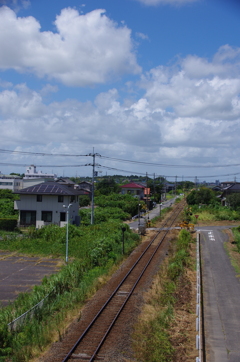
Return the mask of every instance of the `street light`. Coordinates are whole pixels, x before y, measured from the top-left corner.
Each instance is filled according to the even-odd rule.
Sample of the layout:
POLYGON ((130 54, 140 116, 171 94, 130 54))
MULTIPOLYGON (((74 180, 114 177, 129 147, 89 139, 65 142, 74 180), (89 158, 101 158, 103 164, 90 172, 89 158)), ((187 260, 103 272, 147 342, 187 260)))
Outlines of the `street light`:
POLYGON ((122 253, 124 256, 124 232, 126 231, 126 227, 122 227, 122 253))
POLYGON ((66 263, 68 263, 68 232, 69 216, 69 208, 73 205, 71 204, 67 205, 69 206, 63 205, 64 208, 67 208, 67 218, 66 233, 66 263))
POLYGON ((138 229, 140 226, 140 208, 141 204, 138 204, 138 229))

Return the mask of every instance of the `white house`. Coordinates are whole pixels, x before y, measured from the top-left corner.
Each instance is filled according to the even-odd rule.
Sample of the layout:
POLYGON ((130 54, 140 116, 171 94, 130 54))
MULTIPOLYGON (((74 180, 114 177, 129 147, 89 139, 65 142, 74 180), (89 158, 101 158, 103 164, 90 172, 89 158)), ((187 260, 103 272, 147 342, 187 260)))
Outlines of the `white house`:
POLYGON ((80 221, 79 212, 79 191, 68 185, 63 185, 53 181, 49 181, 47 182, 25 188, 16 192, 20 195, 20 200, 15 201, 14 208, 15 210, 19 210, 19 218, 18 222, 19 226, 26 226, 33 225, 38 228, 50 224, 55 224, 63 227, 67 221, 67 213, 68 211, 69 222, 73 224, 79 225, 80 221))
POLYGON ((22 181, 21 177, 20 177, 16 175, 5 175, 0 172, 0 189, 8 189, 14 192, 20 190, 22 187, 22 181))

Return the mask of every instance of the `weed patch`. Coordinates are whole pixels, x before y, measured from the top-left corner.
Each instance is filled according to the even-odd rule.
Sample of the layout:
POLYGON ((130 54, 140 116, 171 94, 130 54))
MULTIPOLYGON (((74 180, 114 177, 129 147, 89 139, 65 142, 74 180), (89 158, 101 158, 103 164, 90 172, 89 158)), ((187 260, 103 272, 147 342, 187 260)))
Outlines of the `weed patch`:
POLYGON ((135 331, 133 335, 133 345, 136 359, 145 362, 156 362, 154 361, 172 362, 187 361, 186 357, 189 351, 185 346, 188 339, 188 329, 185 325, 182 329, 179 320, 180 316, 192 313, 191 303, 192 293, 192 285, 189 279, 189 271, 192 267, 191 262, 191 252, 193 245, 190 232, 181 229, 178 239, 173 242, 170 256, 165 262, 156 278, 151 293, 148 301, 138 322, 135 327, 135 331))
MULTIPOLYGON (((10 305, 0 310, 0 361, 25 362, 42 352, 46 346, 56 338, 56 330, 60 337, 64 330, 64 323, 70 311, 81 307, 88 297, 94 293, 101 284, 98 279, 111 271, 113 267, 123 259, 122 250, 122 223, 115 221, 87 227, 82 226, 79 228, 75 226, 69 225, 69 252, 70 262, 61 269, 59 273, 44 278, 40 286, 35 286, 31 293, 23 293, 10 305), (11 328, 8 324, 29 310, 32 311, 11 328), (41 301, 41 306, 31 309, 41 301)), ((0 241, 0 248, 7 250, 15 250, 29 254, 65 256, 65 230, 54 225, 50 225, 39 230, 32 228, 25 234, 20 237, 16 234, 12 234, 0 241)), ((130 253, 139 241, 139 236, 135 234, 125 224, 125 254, 130 253)))

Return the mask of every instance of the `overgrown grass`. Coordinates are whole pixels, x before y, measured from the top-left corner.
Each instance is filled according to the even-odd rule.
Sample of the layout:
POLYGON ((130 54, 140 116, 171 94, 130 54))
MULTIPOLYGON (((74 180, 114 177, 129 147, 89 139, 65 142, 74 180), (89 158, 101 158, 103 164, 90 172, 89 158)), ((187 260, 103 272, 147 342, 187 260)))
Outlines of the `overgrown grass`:
POLYGON ((192 210, 191 222, 196 224, 197 221, 222 221, 220 220, 233 221, 240 220, 240 213, 227 207, 218 205, 212 206, 201 206, 201 208, 200 209, 198 205, 193 205, 195 206, 191 206, 192 210), (199 215, 198 220, 197 218, 196 220, 195 215, 199 215))
POLYGON ((159 287, 159 291, 151 300, 151 304, 154 308, 154 312, 148 320, 145 319, 140 321, 137 325, 133 338, 134 342, 135 355, 137 359, 143 362, 169 362, 173 359, 175 352, 169 331, 170 326, 174 318, 174 306, 176 302, 176 292, 179 278, 184 274, 185 267, 189 265, 190 261, 189 250, 190 243, 192 242, 190 233, 185 230, 181 230, 177 241, 173 246, 173 254, 170 256, 164 279, 162 279, 163 275, 163 271, 161 269, 161 286, 159 287))
POLYGON ((155 224, 163 219, 167 213, 169 213, 172 209, 172 207, 168 207, 161 210, 161 215, 157 216, 151 220, 151 226, 155 226, 155 224))
MULTIPOLYGON (((105 257, 109 258, 109 252, 114 260, 114 254, 119 254, 122 249, 122 226, 127 227, 124 236, 126 247, 126 254, 129 251, 138 239, 137 235, 131 232, 129 227, 121 222, 112 220, 112 221, 102 223, 98 225, 75 227, 77 226, 69 225, 69 258, 87 259, 96 265, 96 263, 100 265, 105 257), (96 261, 96 253, 98 261, 96 261)), ((61 228, 55 225, 50 225, 38 230, 34 228, 29 228, 28 232, 20 236, 18 233, 4 234, 2 239, 0 241, 0 250, 19 251, 19 252, 34 255, 40 255, 58 257, 64 257, 66 246, 66 228, 61 228)))
MULTIPOLYGON (((122 224, 117 221, 112 221, 98 225, 78 228, 69 224, 69 254, 70 260, 69 264, 63 267, 59 273, 43 280, 42 285, 34 287, 31 293, 23 293, 10 305, 0 310, 0 361, 25 362, 43 350, 46 345, 61 335, 63 323, 69 311, 79 308, 93 290, 97 288, 99 277, 110 271, 112 267, 122 260, 122 224), (18 325, 16 330, 10 331, 6 325, 30 309, 49 294, 44 304, 28 317, 22 325, 18 325)), ((31 227, 28 234, 20 237, 16 235, 9 235, 0 241, 0 249, 11 250, 16 250, 22 253, 65 257, 65 241, 66 229, 51 225, 39 230, 31 227)), ((139 241, 139 236, 131 232, 128 226, 124 224, 125 230, 125 254, 130 253, 139 241)))
POLYGON ((239 253, 240 253, 240 225, 239 227, 233 228, 232 227, 232 231, 234 236, 234 240, 236 244, 236 248, 239 253))

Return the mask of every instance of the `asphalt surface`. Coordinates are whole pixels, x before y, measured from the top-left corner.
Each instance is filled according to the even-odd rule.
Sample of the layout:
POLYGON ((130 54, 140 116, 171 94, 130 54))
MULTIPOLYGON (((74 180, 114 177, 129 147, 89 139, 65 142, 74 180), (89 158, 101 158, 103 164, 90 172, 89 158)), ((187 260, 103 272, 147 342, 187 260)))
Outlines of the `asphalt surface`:
POLYGON ((172 199, 168 200, 163 202, 161 205, 161 210, 160 209, 160 204, 157 204, 155 208, 152 209, 149 213, 145 214, 141 217, 140 216, 139 220, 137 216, 129 225, 131 229, 138 229, 139 225, 144 227, 148 219, 151 220, 157 216, 161 215, 160 214, 160 211, 164 209, 164 208, 169 207, 175 202, 175 198, 172 199))
POLYGON ((203 270, 203 281, 204 313, 205 339, 207 355, 206 362, 240 362, 240 309, 239 305, 240 301, 240 282, 224 248, 224 244, 228 239, 227 235, 221 231, 220 227, 205 227, 200 229, 200 240, 203 270))
POLYGON ((15 253, 0 251, 0 307, 5 306, 16 299, 19 293, 29 291, 35 285, 39 285, 44 277, 53 274, 59 270, 59 260, 55 259, 34 257, 21 256, 15 253))

